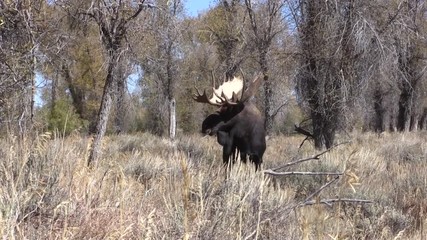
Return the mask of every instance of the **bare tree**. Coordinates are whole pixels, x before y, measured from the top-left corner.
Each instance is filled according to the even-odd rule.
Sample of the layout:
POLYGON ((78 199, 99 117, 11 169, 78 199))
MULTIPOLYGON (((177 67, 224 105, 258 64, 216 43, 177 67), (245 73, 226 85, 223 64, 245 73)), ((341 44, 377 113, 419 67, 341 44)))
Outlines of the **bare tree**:
POLYGON ((175 87, 179 78, 179 55, 182 50, 180 49, 181 29, 179 20, 183 12, 183 2, 179 0, 165 1, 167 0, 158 0, 156 4, 156 10, 152 12, 151 16, 145 27, 148 34, 141 43, 142 58, 141 61, 144 74, 143 81, 148 81, 151 86, 145 94, 148 96, 150 102, 147 107, 151 115, 150 124, 151 131, 159 135, 163 135, 167 133, 168 128, 170 137, 175 135, 171 132, 176 124, 176 117, 173 113, 175 108, 175 87))
POLYGON ((301 22, 299 31, 301 42, 302 57, 301 62, 302 66, 301 71, 298 77, 298 90, 301 96, 306 100, 310 115, 312 124, 312 130, 316 148, 321 148, 326 145, 327 149, 333 145, 340 107, 340 94, 341 82, 337 78, 332 71, 333 69, 334 59, 325 57, 329 54, 327 46, 328 42, 322 33, 327 31, 327 25, 333 25, 327 21, 332 20, 328 11, 327 2, 308 1, 300 1, 301 22))
POLYGON ((26 130, 31 129, 34 117, 35 93, 35 74, 37 61, 36 52, 40 33, 42 26, 37 24, 36 21, 42 1, 0 1, 0 57, 2 60, 0 63, 0 122, 6 123, 13 132, 18 132, 22 135, 26 130))
POLYGON ((403 1, 401 20, 399 35, 395 36, 395 44, 396 48, 400 83, 399 87, 401 91, 399 99, 399 110, 397 120, 397 127, 399 131, 403 131, 416 130, 418 126, 419 115, 421 115, 421 109, 419 106, 419 100, 417 99, 420 89, 419 87, 425 71, 425 63, 422 49, 422 45, 425 45, 425 33, 420 32, 422 23, 425 19, 425 2, 418 0, 403 1))
POLYGON ((96 24, 99 28, 102 43, 107 55, 107 71, 103 93, 100 107, 97 118, 94 138, 88 161, 88 165, 92 165, 99 157, 101 153, 101 141, 106 131, 107 124, 114 94, 114 89, 117 83, 117 78, 115 76, 117 70, 118 64, 121 60, 123 48, 129 26, 138 16, 145 7, 144 0, 140 0, 136 6, 130 1, 91 1, 89 6, 85 5, 86 9, 79 8, 77 13, 82 16, 86 16, 96 24))
POLYGON ((416 130, 419 125, 418 121, 423 121, 422 114, 424 106, 425 90, 425 85, 423 84, 425 77, 424 59, 425 51, 422 46, 421 42, 425 40, 425 5, 419 1, 396 1, 395 4, 390 4, 390 1, 375 1, 375 3, 369 3, 369 10, 365 11, 364 16, 370 15, 368 20, 370 28, 375 31, 375 35, 372 39, 372 43, 368 50, 365 54, 369 58, 363 57, 365 61, 371 64, 371 68, 375 70, 375 75, 370 82, 370 87, 364 96, 367 99, 372 99, 373 111, 371 118, 372 122, 367 124, 375 131, 380 132, 388 130, 393 131, 405 131, 416 130))
POLYGON ((218 58, 220 63, 219 69, 220 75, 224 74, 226 79, 231 79, 235 76, 245 59, 246 55, 247 45, 243 38, 245 18, 240 4, 240 0, 223 0, 218 2, 217 6, 209 11, 204 18, 205 25, 203 29, 207 36, 208 40, 216 46, 218 58))
POLYGON ((123 56, 118 64, 117 70, 115 74, 114 78, 116 78, 115 82, 116 82, 115 106, 114 125, 114 131, 118 134, 123 133, 126 129, 125 124, 127 116, 127 106, 128 106, 126 93, 127 89, 127 80, 131 72, 131 63, 128 62, 129 56, 123 56))
POLYGON ((273 42, 279 33, 283 30, 283 26, 281 23, 281 10, 283 9, 284 1, 278 0, 268 0, 260 4, 255 4, 250 0, 245 0, 246 9, 250 20, 250 26, 252 30, 252 38, 257 54, 257 61, 261 69, 261 71, 264 77, 264 105, 265 127, 267 132, 271 131, 273 123, 273 113, 272 109, 273 103, 273 89, 271 80, 269 74, 269 68, 268 53, 273 42))
POLYGON ((57 89, 57 96, 50 99, 44 99, 46 104, 53 110, 56 104, 55 100, 62 101, 66 101, 76 111, 78 118, 84 121, 83 127, 87 127, 90 134, 95 132, 97 116, 101 100, 106 75, 106 71, 100 71, 105 65, 105 54, 102 44, 102 40, 99 35, 99 27, 91 21, 87 21, 91 19, 86 15, 86 11, 88 2, 72 1, 56 1, 55 4, 47 4, 45 10, 49 19, 46 23, 46 30, 39 48, 43 55, 41 63, 43 67, 39 69, 40 74, 47 80, 46 83, 57 89))
POLYGON ((297 24, 301 47, 301 66, 297 78, 297 90, 303 101, 303 105, 308 112, 311 120, 312 132, 316 148, 329 148, 334 145, 335 135, 339 128, 343 128, 345 120, 349 109, 353 109, 354 103, 361 90, 366 86, 366 79, 369 79, 370 69, 366 68, 365 59, 360 58, 366 54, 366 42, 370 42, 369 34, 367 38, 365 32, 368 24, 362 16, 356 14, 356 1, 352 0, 337 1, 333 3, 308 0, 298 1, 299 10, 297 16, 297 24))

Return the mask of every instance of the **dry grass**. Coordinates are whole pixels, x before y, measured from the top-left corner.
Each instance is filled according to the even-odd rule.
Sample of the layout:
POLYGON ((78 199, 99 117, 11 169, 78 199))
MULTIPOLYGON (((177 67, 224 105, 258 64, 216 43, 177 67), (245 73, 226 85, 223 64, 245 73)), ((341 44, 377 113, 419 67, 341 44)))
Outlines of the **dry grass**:
MULTIPOLYGON (((221 149, 214 138, 202 138, 198 136, 183 136, 173 144, 168 141, 148 134, 120 136, 105 138, 103 158, 94 169, 87 168, 85 161, 90 143, 88 139, 76 135, 65 139, 43 134, 31 141, 9 137, 0 140, 0 234, 5 239, 274 239, 426 239, 427 185, 427 139, 424 133, 371 135, 353 134, 351 144, 343 145, 315 160, 290 167, 287 171, 329 171, 346 172, 341 178, 321 192, 317 199, 338 198, 356 198, 373 200, 374 204, 338 203, 330 206, 318 204, 296 208, 305 198, 331 179, 331 176, 303 176, 269 177, 260 172, 255 173, 253 166, 237 165, 228 173, 227 179, 221 165, 221 149)), ((281 136, 268 139, 268 148, 264 158, 264 169, 276 167, 297 159, 313 155, 315 151, 307 144, 301 149, 297 149, 302 138, 281 136)))

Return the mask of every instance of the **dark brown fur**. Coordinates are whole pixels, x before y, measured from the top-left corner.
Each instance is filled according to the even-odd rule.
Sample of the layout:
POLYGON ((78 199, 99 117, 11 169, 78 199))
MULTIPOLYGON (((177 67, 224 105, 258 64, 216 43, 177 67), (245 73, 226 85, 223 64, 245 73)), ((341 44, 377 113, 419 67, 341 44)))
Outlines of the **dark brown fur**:
POLYGON ((220 108, 217 113, 212 114, 206 118, 202 125, 202 132, 205 132, 209 131, 211 135, 217 134, 218 141, 223 147, 223 161, 227 164, 231 156, 236 154, 236 150, 240 151, 242 161, 246 163, 246 157, 249 156, 249 160, 255 164, 256 170, 260 168, 262 162, 262 158, 266 148, 264 123, 264 119, 258 109, 251 102, 244 102, 236 105, 223 107, 220 108))

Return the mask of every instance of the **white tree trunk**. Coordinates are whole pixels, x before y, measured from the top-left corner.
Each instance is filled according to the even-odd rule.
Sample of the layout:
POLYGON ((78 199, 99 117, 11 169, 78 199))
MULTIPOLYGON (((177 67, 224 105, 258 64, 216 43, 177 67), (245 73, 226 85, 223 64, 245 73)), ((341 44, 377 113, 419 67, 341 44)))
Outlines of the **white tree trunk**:
POLYGON ((170 101, 169 110, 170 115, 169 118, 169 131, 170 139, 173 140, 175 139, 176 133, 176 102, 174 98, 170 101))

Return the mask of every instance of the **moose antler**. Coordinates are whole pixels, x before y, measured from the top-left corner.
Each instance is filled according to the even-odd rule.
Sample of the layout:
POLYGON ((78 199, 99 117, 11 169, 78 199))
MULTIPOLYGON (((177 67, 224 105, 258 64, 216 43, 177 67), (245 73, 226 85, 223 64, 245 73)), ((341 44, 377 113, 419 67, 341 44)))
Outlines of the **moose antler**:
POLYGON ((254 96, 256 92, 261 84, 263 79, 262 74, 263 73, 258 73, 249 85, 247 89, 246 89, 242 95, 241 101, 243 102, 247 101, 250 97, 254 96))
POLYGON ((193 95, 193 99, 198 102, 204 103, 208 103, 214 105, 218 105, 214 102, 211 102, 209 98, 207 97, 206 90, 203 91, 203 94, 201 94, 199 90, 195 87, 195 88, 197 92, 198 93, 193 95))
POLYGON ((196 102, 206 103, 217 106, 231 105, 235 105, 241 102, 247 101, 250 97, 254 95, 257 90, 262 82, 261 74, 258 74, 253 81, 249 84, 248 88, 244 91, 244 82, 240 77, 235 77, 231 80, 225 81, 217 88, 213 87, 213 92, 211 97, 209 98, 206 93, 205 89, 202 95, 196 87, 197 94, 194 95, 193 98, 196 102))
POLYGON ((195 101, 203 103, 208 103, 212 105, 220 106, 227 105, 233 105, 237 104, 240 100, 242 95, 243 89, 243 79, 235 77, 231 80, 225 81, 217 88, 213 87, 213 92, 211 97, 209 98, 206 93, 206 90, 203 91, 203 95, 196 87, 197 94, 194 95, 193 98, 195 101))

